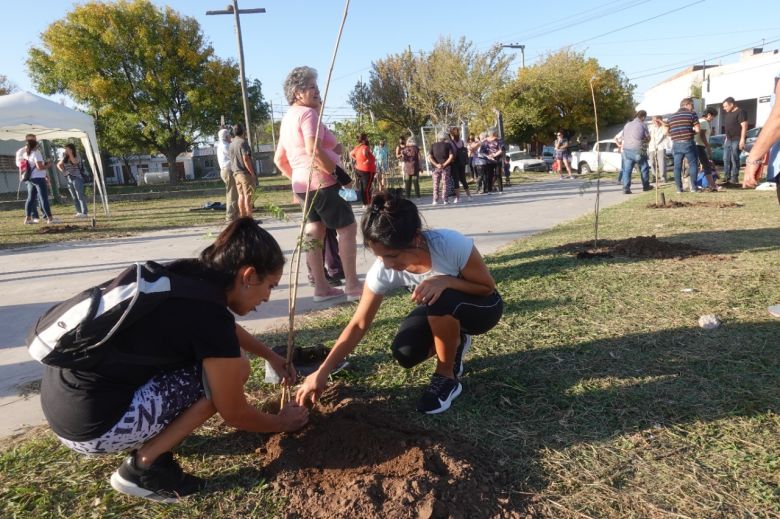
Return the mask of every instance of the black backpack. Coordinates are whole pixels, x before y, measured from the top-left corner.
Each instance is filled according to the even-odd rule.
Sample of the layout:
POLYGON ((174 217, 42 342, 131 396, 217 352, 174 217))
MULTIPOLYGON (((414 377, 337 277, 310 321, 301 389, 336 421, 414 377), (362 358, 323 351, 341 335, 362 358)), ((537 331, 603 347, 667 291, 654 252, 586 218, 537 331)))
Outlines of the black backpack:
POLYGON ((225 292, 215 285, 176 274, 164 266, 152 261, 132 264, 113 279, 83 291, 73 297, 50 308, 38 320, 27 336, 28 351, 34 359, 44 364, 63 368, 84 370, 96 365, 106 354, 117 360, 149 365, 155 365, 164 360, 121 353, 109 347, 110 340, 115 334, 131 325, 169 298, 185 298, 225 304, 225 292))

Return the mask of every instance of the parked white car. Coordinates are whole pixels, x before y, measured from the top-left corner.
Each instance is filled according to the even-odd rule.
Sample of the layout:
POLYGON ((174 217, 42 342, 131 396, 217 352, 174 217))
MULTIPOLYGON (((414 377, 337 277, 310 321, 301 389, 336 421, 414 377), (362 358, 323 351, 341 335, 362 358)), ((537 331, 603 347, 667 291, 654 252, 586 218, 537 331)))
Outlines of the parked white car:
POLYGON ((572 153, 571 158, 571 166, 581 174, 587 174, 600 169, 604 172, 611 172, 616 173, 620 171, 622 163, 621 154, 618 150, 618 145, 613 139, 597 141, 590 151, 577 151, 572 153), (597 149, 598 151, 598 164, 597 161, 597 149))
POLYGON ((548 172, 548 166, 546 162, 542 160, 533 158, 527 153, 523 151, 513 151, 508 153, 510 171, 517 173, 529 171, 538 172, 548 172))

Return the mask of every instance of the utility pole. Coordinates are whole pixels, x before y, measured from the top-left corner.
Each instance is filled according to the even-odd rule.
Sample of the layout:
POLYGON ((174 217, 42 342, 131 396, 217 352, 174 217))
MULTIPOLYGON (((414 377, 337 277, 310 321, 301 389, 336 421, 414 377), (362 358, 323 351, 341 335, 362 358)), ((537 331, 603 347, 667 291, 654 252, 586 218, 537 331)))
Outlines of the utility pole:
POLYGON ((524 44, 513 43, 511 44, 503 44, 499 45, 503 48, 518 49, 520 49, 521 53, 521 68, 525 68, 524 56, 524 52, 525 46, 524 44))
POLYGON ((235 18, 235 28, 237 36, 239 55, 239 66, 241 87, 242 91, 246 139, 251 150, 252 148, 252 142, 250 124, 249 126, 250 116, 249 105, 247 92, 242 37, 240 22, 240 14, 266 13, 265 8, 245 9, 241 10, 238 6, 238 0, 232 0, 232 5, 228 5, 225 10, 207 11, 205 15, 216 15, 233 14, 235 18))

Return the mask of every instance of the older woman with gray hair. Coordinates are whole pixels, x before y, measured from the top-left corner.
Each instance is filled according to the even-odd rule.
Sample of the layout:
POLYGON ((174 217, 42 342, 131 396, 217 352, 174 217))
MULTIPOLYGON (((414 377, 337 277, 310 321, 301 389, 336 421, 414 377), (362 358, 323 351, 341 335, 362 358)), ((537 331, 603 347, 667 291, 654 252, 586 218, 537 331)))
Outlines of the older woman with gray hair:
POLYGON ((307 217, 306 234, 309 241, 320 247, 310 247, 307 253, 307 262, 314 278, 315 290, 313 301, 320 302, 343 296, 344 292, 329 285, 324 273, 321 246, 327 228, 335 229, 338 236, 339 253, 345 276, 345 290, 348 301, 358 301, 362 293, 362 283, 358 280, 356 270, 356 240, 357 226, 351 206, 338 195, 340 187, 334 174, 340 163, 340 156, 343 149, 333 133, 318 121, 322 103, 317 83, 317 73, 315 69, 303 66, 294 68, 288 75, 284 83, 284 90, 290 107, 281 122, 278 145, 274 160, 276 165, 284 175, 291 179, 293 190, 303 206, 308 191, 308 204, 303 207, 303 212, 307 217))
MULTIPOLYGON (((448 201, 448 192, 451 186, 450 166, 455 158, 452 149, 448 141, 450 137, 446 131, 437 132, 437 141, 431 147, 428 156, 428 160, 434 169, 432 174, 433 184, 433 196, 432 205, 447 205, 448 201)), ((454 203, 458 202, 457 196, 454 203)))
POLYGON ((486 137, 482 142, 479 149, 479 156, 484 160, 482 185, 483 187, 483 193, 494 193, 494 184, 496 173, 500 174, 499 166, 503 152, 496 128, 489 128, 486 133, 486 137))

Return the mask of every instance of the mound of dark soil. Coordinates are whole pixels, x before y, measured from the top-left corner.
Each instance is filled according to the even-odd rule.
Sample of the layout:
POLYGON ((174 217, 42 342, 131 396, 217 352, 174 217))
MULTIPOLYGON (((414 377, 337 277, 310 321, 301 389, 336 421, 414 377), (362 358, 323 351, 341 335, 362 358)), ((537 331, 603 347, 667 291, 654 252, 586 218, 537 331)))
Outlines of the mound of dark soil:
POLYGON ((654 236, 641 236, 618 240, 599 240, 597 249, 593 247, 593 241, 572 243, 562 245, 559 249, 575 254, 578 259, 589 259, 603 257, 649 258, 660 259, 680 259, 705 254, 703 250, 685 244, 663 241, 658 239, 654 236))
POLYGON ((663 209, 697 207, 722 208, 728 208, 743 207, 745 204, 734 202, 726 202, 704 201, 690 202, 671 200, 667 200, 666 205, 653 203, 647 205, 646 208, 663 209))
POLYGON ((394 416, 385 403, 335 384, 327 390, 312 413, 310 423, 304 430, 291 434, 274 435, 257 452, 266 468, 263 473, 271 482, 273 488, 286 497, 285 518, 416 518, 520 517, 508 496, 507 489, 511 486, 493 466, 488 466, 489 456, 452 435, 405 425, 409 416, 394 416))

